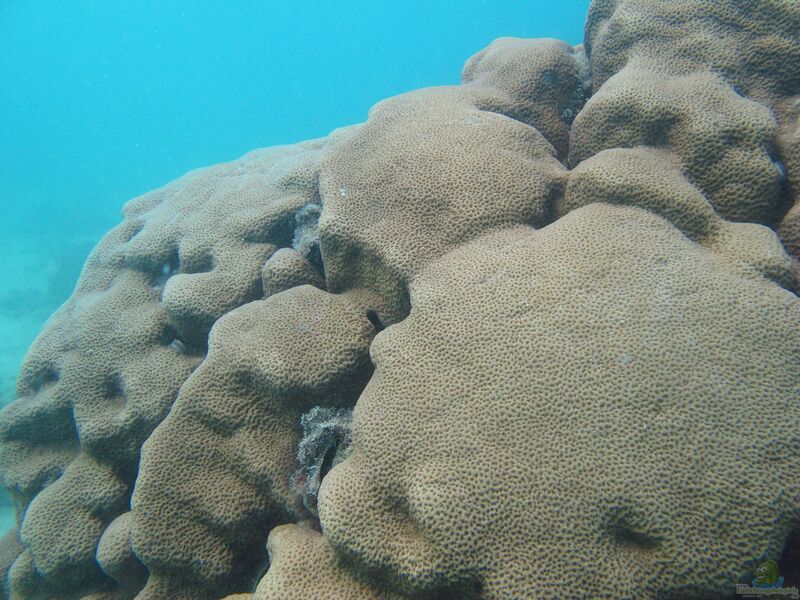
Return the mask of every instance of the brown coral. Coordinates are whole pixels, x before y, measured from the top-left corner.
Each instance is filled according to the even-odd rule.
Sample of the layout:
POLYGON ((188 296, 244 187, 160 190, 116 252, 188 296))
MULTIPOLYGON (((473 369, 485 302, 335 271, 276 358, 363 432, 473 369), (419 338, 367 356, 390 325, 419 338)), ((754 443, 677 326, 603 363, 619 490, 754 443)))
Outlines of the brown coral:
POLYGON ((401 600, 402 596, 390 590, 377 588, 357 579, 356 574, 342 566, 340 558, 323 535, 309 526, 301 523, 277 527, 271 531, 268 543, 271 565, 268 573, 259 584, 251 600, 324 600, 330 598, 341 600, 373 600, 378 597, 384 600, 401 600))
POLYGON ((799 448, 800 370, 793 358, 800 348, 798 332, 800 307, 794 295, 762 279, 745 277, 688 239, 666 221, 638 208, 594 204, 575 210, 539 232, 521 227, 490 234, 442 258, 412 282, 410 317, 379 335, 371 348, 377 371, 356 406, 353 454, 324 479, 320 500, 321 527, 335 548, 366 574, 375 573, 412 597, 449 593, 452 597, 521 598, 578 597, 600 598, 723 595, 761 556, 777 556, 800 514, 799 448))
POLYGON ((139 598, 216 598, 229 591, 246 591, 265 567, 265 533, 275 525, 296 519, 304 513, 298 497, 288 488, 300 435, 300 416, 314 405, 345 406, 353 403, 373 371, 368 355, 374 329, 366 315, 368 309, 349 295, 332 295, 311 286, 301 286, 244 306, 223 317, 212 330, 208 357, 185 383, 171 412, 143 447, 140 474, 133 499, 133 549, 150 570, 150 578, 139 598))
POLYGON ((573 165, 605 148, 645 145, 665 148, 675 153, 689 179, 707 196, 715 208, 724 218, 775 225, 792 202, 786 191, 786 163, 795 171, 796 158, 782 156, 787 152, 796 156, 797 150, 779 142, 778 129, 786 130, 787 114, 780 107, 796 103, 800 92, 800 50, 797 41, 800 18, 800 6, 794 1, 772 0, 757 3, 696 1, 652 2, 648 0, 597 0, 592 4, 586 26, 586 47, 590 60, 594 95, 577 119, 571 135, 570 156, 573 165))

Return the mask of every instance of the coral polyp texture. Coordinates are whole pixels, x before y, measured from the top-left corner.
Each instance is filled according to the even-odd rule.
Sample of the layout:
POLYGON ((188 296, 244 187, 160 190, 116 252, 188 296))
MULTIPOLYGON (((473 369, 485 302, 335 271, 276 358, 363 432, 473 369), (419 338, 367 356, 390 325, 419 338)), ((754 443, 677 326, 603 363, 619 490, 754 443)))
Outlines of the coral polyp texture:
POLYGON ((55 313, 31 348, 19 375, 16 401, 0 412, 0 477, 16 503, 19 526, 2 540, 3 597, 18 599, 259 600, 354 599, 731 598, 762 562, 775 559, 789 578, 800 549, 800 304, 797 289, 800 238, 800 5, 795 1, 595 0, 587 18, 585 47, 552 40, 499 39, 467 61, 460 84, 412 91, 376 104, 365 123, 337 130, 323 139, 253 152, 236 161, 195 171, 126 205, 123 220, 94 250, 69 301, 55 313))

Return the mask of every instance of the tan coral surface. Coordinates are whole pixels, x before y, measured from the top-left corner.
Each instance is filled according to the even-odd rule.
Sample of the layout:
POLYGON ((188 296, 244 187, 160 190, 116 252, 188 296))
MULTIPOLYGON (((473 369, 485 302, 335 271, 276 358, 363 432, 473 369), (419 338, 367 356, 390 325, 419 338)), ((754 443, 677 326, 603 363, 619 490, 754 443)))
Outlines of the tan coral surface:
POLYGON ((107 590, 119 584, 104 574, 95 557, 102 533, 116 517, 129 510, 129 500, 137 474, 140 447, 168 413, 179 389, 204 356, 208 329, 219 316, 263 295, 262 265, 279 247, 291 245, 296 212, 314 199, 313 171, 308 168, 329 139, 295 146, 254 152, 232 163, 195 171, 157 191, 134 200, 125 207, 126 220, 106 236, 90 256, 73 296, 52 318, 31 349, 19 374, 18 400, 0 413, 0 464, 4 486, 10 489, 24 520, 19 533, 23 551, 6 580, 16 597, 60 597, 72 590, 107 590))
POLYGON ((327 538, 366 573, 380 573, 410 595, 444 590, 464 598, 478 587, 486 598, 619 597, 652 598, 684 593, 696 598, 722 594, 760 557, 778 554, 798 517, 800 503, 799 456, 800 338, 785 333, 800 328, 800 306, 795 295, 760 278, 743 277, 661 219, 641 209, 595 204, 576 210, 543 230, 512 229, 486 235, 439 260, 411 284, 412 311, 406 320, 378 335, 371 349, 377 370, 356 407, 353 454, 324 479, 320 501, 320 519, 327 538))
POLYGON ((314 406, 352 405, 372 372, 368 349, 375 332, 362 306, 348 295, 331 295, 307 284, 247 305, 224 316, 211 331, 209 356, 185 383, 169 416, 148 440, 142 451, 141 470, 133 500, 133 549, 150 569, 149 581, 139 598, 219 597, 223 591, 234 588, 266 567, 263 534, 275 525, 297 519, 304 511, 289 486, 298 444, 300 415, 314 406))
POLYGON ((268 542, 271 564, 269 571, 257 587, 252 600, 325 600, 333 597, 339 600, 372 600, 379 597, 383 600, 402 600, 402 595, 377 588, 355 578, 353 573, 342 567, 340 558, 321 533, 304 524, 278 526, 271 531, 268 542))
POLYGON ((641 145, 664 147, 675 153, 691 179, 708 197, 721 216, 735 220, 775 223, 785 210, 785 161, 780 160, 775 138, 784 116, 776 108, 800 93, 800 45, 797 41, 800 24, 800 3, 784 0, 753 2, 679 0, 671 2, 652 2, 648 0, 598 0, 592 4, 586 26, 586 39, 595 93, 575 122, 571 137, 570 158, 572 165, 604 148, 641 145))

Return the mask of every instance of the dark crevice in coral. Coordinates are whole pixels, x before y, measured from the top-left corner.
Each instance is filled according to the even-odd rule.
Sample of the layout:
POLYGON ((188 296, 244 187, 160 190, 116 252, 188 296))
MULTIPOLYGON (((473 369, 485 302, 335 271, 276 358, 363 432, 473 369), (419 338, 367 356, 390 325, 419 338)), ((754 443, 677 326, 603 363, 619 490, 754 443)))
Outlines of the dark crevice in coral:
POLYGON ((45 367, 30 380, 29 379, 28 386, 30 387, 32 394, 38 393, 40 391, 45 388, 53 385, 59 381, 60 375, 59 371, 54 367, 45 367))
MULTIPOLYGON (((569 128, 574 120, 576 113, 570 108, 566 108, 561 112, 559 117, 562 122, 565 126, 569 128)), ((568 153, 568 147, 567 149, 567 155, 568 153)))
POLYGON ((332 266, 325 278, 327 292, 335 294, 358 289, 367 291, 372 295, 380 299, 383 321, 387 326, 405 320, 411 309, 411 305, 406 276, 386 264, 381 257, 338 235, 328 231, 321 239, 321 248, 324 259, 332 266), (359 268, 350 268, 350 265, 359 265, 359 268), (369 274, 368 278, 363 276, 369 274))
MULTIPOLYGON (((592 87, 589 61, 585 53, 581 52, 579 48, 573 48, 572 53, 575 60, 578 80, 572 91, 568 105, 560 114, 560 118, 567 128, 571 128, 574 119, 583 108, 585 104, 591 96, 592 92, 592 87)), ((565 155, 569 156, 569 146, 565 155)))
POLYGON ((407 285, 403 285, 400 291, 400 296, 398 304, 400 311, 397 315, 393 314, 390 318, 385 319, 382 321, 388 325, 401 322, 410 315, 412 307, 410 293, 407 285))
POLYGON ((319 229, 319 221, 322 210, 322 205, 316 202, 312 202, 303 207, 295 213, 295 227, 291 244, 292 248, 309 261, 320 274, 323 279, 325 278, 325 267, 320 246, 319 229))
POLYGON ((120 242, 123 243, 127 243, 138 235, 144 228, 144 221, 138 221, 136 222, 123 222, 119 227, 122 234, 120 242))
POLYGON ((51 402, 51 398, 46 399, 47 404, 43 403, 40 398, 26 398, 21 401, 38 403, 25 415, 12 420, 6 420, 0 421, 0 442, 35 439, 43 445, 54 449, 59 448, 79 450, 77 429, 72 414, 72 408, 70 403, 62 401, 51 402))
POLYGON ((181 350, 185 347, 184 343, 178 339, 178 335, 176 330, 171 325, 167 325, 162 333, 162 337, 161 341, 162 345, 168 346, 177 351, 181 350))
MULTIPOLYGON (((560 121, 569 129, 571 129, 572 124, 588 98, 579 84, 573 93, 573 97, 570 102, 570 105, 560 113, 560 121)), ((569 152, 569 147, 566 148, 565 156, 568 156, 569 152)))
POLYGON ((312 198, 311 203, 321 205, 319 206, 324 206, 320 183, 321 179, 321 171, 317 170, 314 176, 314 182, 312 192, 312 198))
POLYGON ((779 149, 775 146, 770 146, 765 149, 776 170, 780 187, 780 203, 775 207, 774 218, 771 222, 773 229, 776 229, 783 220, 786 215, 793 207, 795 201, 791 184, 788 176, 788 172, 779 149))
POLYGON ((207 352, 207 334, 205 337, 199 336, 198 339, 190 341, 179 337, 178 331, 172 325, 167 325, 162 334, 161 343, 177 353, 189 356, 204 356, 207 352))
POLYGON ((540 215, 535 219, 530 220, 526 224, 536 229, 541 229, 555 222, 556 220, 556 206, 563 197, 566 190, 566 180, 554 183, 552 187, 548 190, 547 197, 540 215))
POLYGON ((742 89, 739 85, 734 84, 730 84, 730 87, 733 92, 737 95, 742 98, 749 99, 748 96, 742 89))
POLYGON ((295 213, 295 220, 298 226, 298 227, 307 226, 316 229, 322 210, 322 205, 316 201, 303 206, 302 208, 295 213))
POLYGON ((789 537, 779 558, 778 563, 781 568, 781 574, 783 575, 788 586, 800 586, 800 524, 797 524, 793 532, 789 537))
POLYGON ((271 221, 261 229, 248 231, 244 232, 241 236, 241 240, 246 243, 257 244, 271 244, 280 247, 290 247, 294 229, 294 212, 288 212, 271 221))
POLYGON ((171 253, 159 266, 148 269, 150 273, 150 286, 157 289, 163 289, 168 279, 180 271, 180 260, 178 250, 174 249, 171 253))
POLYGON ((331 469, 333 465, 337 452, 338 446, 334 444, 331 444, 326 451, 320 465, 319 472, 320 483, 331 469))
MULTIPOLYGON (((81 449, 75 424, 71 413, 64 415, 62 427, 71 433, 64 435, 54 434, 46 440, 42 439, 41 448, 66 457, 63 461, 49 465, 44 469, 40 470, 21 486, 3 480, 3 484, 12 496, 18 516, 22 515, 36 495, 59 479, 73 459, 77 456, 81 449)), ((31 433, 17 437, 4 435, 0 437, 3 442, 34 437, 31 433)), ((37 432, 40 436, 46 425, 38 424, 37 432)))
POLYGON ((110 404, 118 408, 123 408, 127 401, 126 394, 124 390, 124 382, 122 376, 119 374, 112 374, 107 378, 106 385, 106 397, 110 404))
POLYGON ((126 457, 127 460, 112 462, 111 466, 115 475, 128 486, 127 500, 126 503, 114 517, 115 518, 124 512, 131 511, 130 503, 135 483, 138 476, 140 455, 140 449, 136 449, 132 456, 126 457))
POLYGON ((362 563, 356 556, 346 552, 345 548, 337 548, 338 559, 342 568, 363 584, 376 590, 388 590, 405 592, 404 597, 413 598, 417 600, 478 600, 485 597, 483 581, 475 574, 464 573, 455 581, 434 581, 425 592, 421 592, 417 589, 409 589, 409 581, 395 576, 390 572, 362 563))
POLYGON ((670 134, 676 122, 675 116, 664 116, 648 124, 647 132, 643 139, 639 141, 641 145, 655 147, 668 147, 670 134))
POLYGON ((168 344, 169 348, 180 354, 189 354, 188 349, 186 345, 179 339, 176 337, 168 344))
POLYGON ((649 550, 657 547, 662 541, 660 537, 644 530, 642 523, 643 519, 630 507, 620 506, 611 510, 605 528, 615 542, 621 546, 635 547, 644 550, 649 550))
POLYGON ((530 122, 525 111, 514 111, 507 107, 499 107, 491 102, 485 103, 480 102, 480 100, 476 100, 475 105, 478 110, 500 116, 517 122, 527 127, 535 129, 544 136, 542 132, 530 122))
POLYGON ((368 310, 366 314, 367 319, 368 319, 377 333, 382 332, 385 328, 385 326, 379 317, 375 310, 368 310))
POLYGON ((319 242, 318 240, 309 247, 308 252, 307 259, 320 274, 321 277, 324 281, 325 275, 325 268, 319 242))
POLYGON ((621 545, 634 546, 645 549, 650 549, 658 546, 659 540, 651 536, 644 532, 638 531, 623 524, 611 530, 611 533, 614 539, 621 545))
POLYGON ((477 600, 483 597, 483 584, 479 581, 471 581, 464 584, 453 586, 448 586, 448 588, 437 591, 431 596, 431 600, 477 600))
POLYGON ((185 565, 176 571, 170 572, 170 579, 177 589, 197 591, 199 584, 207 595, 192 594, 192 598, 208 598, 208 600, 239 593, 251 593, 270 566, 266 543, 266 534, 277 526, 294 522, 297 515, 275 505, 268 513, 255 510, 250 513, 234 527, 229 527, 225 522, 215 518, 208 518, 198 515, 197 522, 202 524, 209 534, 224 543, 229 554, 238 558, 225 576, 215 581, 200 583, 196 570, 205 559, 197 557, 194 565, 185 565), (264 536, 257 545, 253 544, 252 536, 242 536, 244 532, 263 532, 264 536))

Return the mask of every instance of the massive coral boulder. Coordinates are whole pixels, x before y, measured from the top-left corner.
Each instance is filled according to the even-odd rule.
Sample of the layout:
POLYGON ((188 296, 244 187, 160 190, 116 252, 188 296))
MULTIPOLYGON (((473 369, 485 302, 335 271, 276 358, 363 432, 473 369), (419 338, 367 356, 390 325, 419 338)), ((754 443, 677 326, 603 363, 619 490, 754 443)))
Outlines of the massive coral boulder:
POLYGON ((411 286, 412 311, 406 320, 378 335, 371 349, 377 370, 356 406, 352 455, 325 478, 320 495, 320 520, 329 543, 365 575, 373 574, 412 597, 550 598, 555 597, 620 598, 722 596, 764 556, 778 556, 800 515, 800 433, 796 427, 800 416, 800 337, 784 333, 800 329, 800 304, 794 295, 756 275, 743 274, 687 238, 668 222, 641 209, 597 203, 577 210, 538 232, 522 227, 488 234, 433 263, 411 286))
POLYGON ((794 2, 595 0, 586 25, 586 50, 553 40, 499 39, 465 63, 461 85, 419 90, 380 102, 363 124, 335 131, 325 139, 250 153, 238 161, 200 170, 127 204, 123 221, 92 253, 72 297, 50 320, 23 364, 16 402, 0 412, 0 476, 16 502, 20 527, 3 539, 0 566, 10 598, 195 599, 386 598, 725 597, 764 559, 788 563, 798 552, 800 525, 800 301, 797 296, 800 75, 800 7, 794 2))
POLYGON ((320 190, 324 209, 320 219, 320 239, 330 291, 367 288, 384 297, 391 312, 384 319, 393 323, 408 313, 407 284, 424 264, 489 228, 517 223, 544 224, 554 199, 559 196, 567 173, 553 144, 562 145, 566 125, 554 116, 574 105, 574 97, 583 93, 582 55, 568 45, 552 40, 528 40, 500 39, 466 63, 463 85, 420 90, 383 101, 371 109, 368 121, 351 138, 331 149, 321 165, 320 190))

